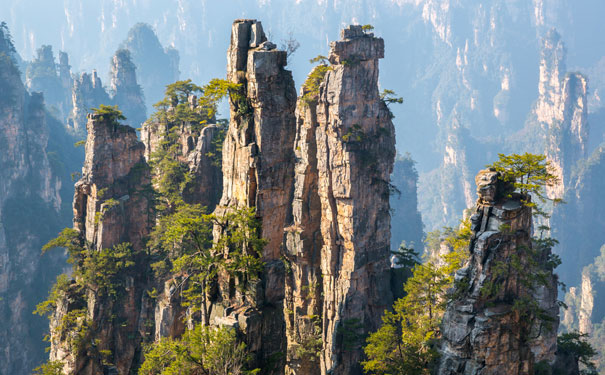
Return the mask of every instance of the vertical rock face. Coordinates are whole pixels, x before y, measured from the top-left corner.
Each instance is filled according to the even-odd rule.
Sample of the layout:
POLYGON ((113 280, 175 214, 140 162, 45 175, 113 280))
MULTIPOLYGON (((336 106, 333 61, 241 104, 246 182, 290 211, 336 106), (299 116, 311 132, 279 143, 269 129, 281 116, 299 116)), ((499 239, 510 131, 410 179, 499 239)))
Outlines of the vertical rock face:
POLYGON ((540 64, 539 96, 534 112, 537 120, 545 134, 547 155, 561 181, 553 187, 548 188, 549 198, 562 198, 571 176, 571 170, 575 165, 577 161, 587 157, 588 131, 587 79, 581 73, 567 73, 565 65, 566 51, 560 36, 555 30, 551 29, 543 39, 540 64))
POLYGON ((73 130, 77 134, 84 135, 87 121, 87 114, 91 108, 96 108, 101 104, 111 104, 109 96, 103 87, 101 80, 98 76, 96 70, 93 70, 92 74, 84 73, 74 80, 72 92, 72 106, 71 113, 68 117, 67 122, 69 128, 73 130))
MULTIPOLYGON (((222 172, 221 167, 213 156, 221 153, 218 149, 221 138, 224 134, 225 130, 223 126, 215 124, 205 126, 201 131, 194 131, 193 124, 183 123, 178 125, 157 123, 153 120, 148 120, 141 129, 141 138, 145 145, 145 156, 148 161, 152 158, 171 127, 178 126, 176 141, 179 145, 181 162, 187 163, 192 179, 184 189, 183 198, 187 204, 200 204, 206 207, 208 212, 212 212, 221 198, 222 186, 222 172)), ((192 96, 192 106, 196 106, 194 96, 192 96)))
POLYGON ((149 199, 140 192, 149 182, 148 170, 144 157, 144 144, 138 141, 135 130, 128 126, 112 124, 96 115, 90 113, 87 128, 86 155, 81 179, 75 184, 74 209, 74 227, 97 249, 109 248, 123 242, 130 242, 135 249, 141 249, 149 228, 149 199), (110 199, 116 199, 120 204, 112 206, 105 203, 110 199), (100 220, 98 213, 102 213, 100 220))
MULTIPOLYGON (((53 52, 52 47, 48 45, 43 45, 37 51, 36 57, 28 66, 26 72, 26 86, 30 92, 40 92, 44 93, 47 105, 54 108, 61 117, 65 116, 69 110, 69 102, 68 98, 69 92, 69 87, 65 87, 60 74, 65 72, 58 71, 53 52)), ((61 51, 60 56, 67 55, 61 51)))
MULTIPOLYGON (((76 183, 73 206, 74 212, 74 227, 89 244, 90 251, 99 251, 128 242, 135 252, 142 250, 151 225, 149 185, 150 181, 149 170, 144 158, 144 144, 138 141, 135 129, 117 124, 92 113, 88 118, 85 162, 82 171, 82 178, 76 183)), ((51 320, 51 346, 50 359, 64 362, 66 374, 97 374, 113 371, 122 374, 130 373, 135 367, 140 350, 141 336, 144 330, 143 293, 147 276, 145 272, 136 272, 144 264, 140 258, 135 264, 135 271, 123 276, 126 284, 125 292, 114 298, 103 297, 89 289, 84 296, 68 290, 64 298, 57 302, 57 308, 51 320), (70 336, 58 329, 67 313, 85 307, 87 321, 91 322, 85 338, 94 344, 90 348, 76 349, 70 343, 70 336), (97 353, 110 352, 110 366, 97 353)))
POLYGON ((471 257, 468 264, 456 274, 458 285, 456 300, 449 304, 443 319, 443 344, 439 374, 533 374, 534 364, 543 361, 553 364, 555 357, 558 321, 557 288, 556 278, 546 264, 551 250, 535 248, 532 242, 532 210, 521 203, 525 197, 515 193, 508 199, 510 188, 498 180, 498 173, 484 169, 476 177, 479 198, 475 214, 471 218, 473 234, 470 246, 471 257), (524 316, 514 306, 518 301, 534 300, 541 311, 552 321, 548 324, 531 314, 524 316), (529 267, 536 267, 547 275, 545 285, 537 285, 535 280, 528 279, 527 273, 536 271, 529 267), (537 266, 531 266, 532 262, 536 262, 537 266), (531 255, 533 251, 537 252, 536 256, 531 255))
POLYGON ((143 23, 138 23, 130 29, 126 39, 122 43, 120 48, 129 50, 132 56, 132 59, 138 70, 139 82, 144 91, 146 105, 149 109, 153 104, 162 99, 166 85, 170 84, 178 80, 179 74, 179 55, 176 49, 170 47, 166 48, 163 47, 153 29, 150 25, 143 23))
POLYGON ((395 155, 394 130, 389 111, 378 92, 378 60, 384 56, 384 41, 366 33, 358 25, 342 30, 341 40, 332 43, 329 58, 331 66, 320 87, 317 109, 317 136, 318 186, 322 214, 320 227, 323 240, 321 255, 321 268, 323 276, 323 350, 321 354, 321 374, 360 374, 359 363, 362 355, 363 333, 377 329, 383 310, 391 305, 392 298, 389 286, 390 223, 389 204, 389 181, 395 155), (354 337, 353 342, 344 342, 345 333, 354 337))
MULTIPOLYGON (((30 375, 32 369, 44 358, 43 346, 40 341, 46 330, 44 322, 31 315, 37 302, 42 299, 63 261, 54 257, 40 257, 40 248, 59 228, 63 219, 60 217, 61 199, 60 191, 61 183, 53 166, 49 148, 49 126, 42 94, 28 94, 19 74, 9 33, 5 25, 0 25, 0 264, 0 367, 0 374, 30 375)), ((55 154, 55 160, 60 160, 60 154, 55 154)))
MULTIPOLYGON (((292 225, 285 229, 285 258, 289 265, 286 275, 285 291, 286 295, 285 311, 287 343, 288 344, 286 374, 320 374, 319 352, 322 348, 322 317, 323 302, 322 293, 321 252, 323 245, 321 230, 322 211, 318 188, 319 177, 317 161, 317 134, 318 125, 316 113, 317 97, 306 106, 303 99, 299 99, 296 114, 295 168, 294 188, 292 206, 292 225)), ((301 98, 306 94, 303 88, 301 98)))
MULTIPOLYGON (((236 20, 233 25, 228 57, 227 77, 230 81, 242 85, 238 100, 231 100, 231 119, 223 146, 223 196, 215 212, 219 216, 231 208, 255 207, 257 216, 262 222, 262 235, 268 242, 263 251, 262 258, 265 264, 261 285, 257 292, 253 303, 260 313, 259 319, 251 318, 245 325, 250 348, 260 354, 267 372, 270 358, 279 358, 279 353, 285 353, 284 323, 282 314, 284 293, 284 266, 280 259, 283 234, 290 202, 293 173, 293 146, 296 128, 294 115, 296 94, 291 73, 283 68, 287 62, 287 52, 275 50, 275 45, 267 41, 260 22, 253 20, 236 20)), ((277 359, 276 368, 283 368, 283 359, 277 359)), ((215 239, 222 235, 219 227, 215 227, 215 239)), ((226 299, 230 299, 228 291, 223 291, 226 299)))
POLYGON ((132 61, 130 51, 123 49, 119 49, 112 58, 110 76, 111 74, 110 89, 113 94, 113 100, 120 108, 125 116, 133 126, 138 128, 146 119, 146 111, 143 93, 141 88, 137 82, 136 67, 132 61))

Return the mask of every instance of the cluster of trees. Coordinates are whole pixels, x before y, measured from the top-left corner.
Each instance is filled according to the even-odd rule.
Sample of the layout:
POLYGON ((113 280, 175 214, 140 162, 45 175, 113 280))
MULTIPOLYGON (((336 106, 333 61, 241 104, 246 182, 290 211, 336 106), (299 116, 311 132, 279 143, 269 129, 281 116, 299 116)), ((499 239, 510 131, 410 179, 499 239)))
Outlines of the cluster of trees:
MULTIPOLYGON (((66 299, 79 299, 82 308, 74 309, 65 315, 58 328, 60 334, 69 336, 69 343, 74 351, 89 350, 94 336, 86 309, 86 296, 92 293, 99 298, 118 302, 125 289, 125 278, 135 267, 152 269, 159 281, 172 277, 179 280, 184 305, 188 306, 191 316, 198 316, 196 327, 179 338, 167 338, 147 347, 140 374, 167 374, 180 373, 203 374, 243 374, 256 372, 244 370, 251 359, 231 328, 210 328, 209 313, 210 291, 220 274, 238 279, 238 288, 244 293, 257 279, 264 265, 259 256, 265 242, 260 236, 260 226, 253 209, 234 209, 220 216, 207 213, 205 207, 187 202, 183 198, 187 184, 192 179, 188 167, 182 160, 182 151, 177 139, 179 130, 185 125, 199 134, 202 128, 216 119, 218 102, 226 96, 238 95, 239 86, 217 78, 202 88, 189 80, 177 82, 166 87, 166 97, 156 105, 157 112, 152 116, 152 121, 164 125, 163 140, 151 157, 156 223, 145 249, 135 251, 130 244, 120 244, 110 249, 94 250, 76 229, 66 228, 54 239, 44 246, 43 251, 58 248, 66 249, 73 272, 72 276, 61 275, 52 289, 48 299, 38 305, 35 313, 52 317, 57 305, 66 299), (218 225, 224 235, 213 241, 211 230, 218 225), (194 94, 200 95, 196 103, 189 102, 194 94)), ((102 105, 93 111, 112 124, 125 119, 118 107, 102 105)), ((64 365, 54 360, 35 369, 37 374, 60 374, 64 365)), ((100 353, 104 362, 108 363, 112 353, 100 353)), ((158 292, 150 290, 150 295, 158 292)))

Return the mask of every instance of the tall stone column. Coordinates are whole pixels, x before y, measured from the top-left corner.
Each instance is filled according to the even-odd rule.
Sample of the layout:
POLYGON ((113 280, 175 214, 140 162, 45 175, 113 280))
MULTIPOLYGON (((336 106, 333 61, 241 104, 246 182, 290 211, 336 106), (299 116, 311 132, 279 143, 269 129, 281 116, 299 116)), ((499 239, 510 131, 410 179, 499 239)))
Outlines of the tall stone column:
POLYGON ((550 366, 555 360, 557 329, 559 324, 556 277, 548 264, 551 249, 535 247, 532 240, 532 209, 521 202, 530 198, 517 193, 510 193, 510 187, 498 179, 499 173, 491 170, 481 170, 476 178, 479 198, 475 214, 471 217, 473 234, 470 245, 471 256, 467 265, 456 273, 456 299, 449 304, 443 318, 443 336, 442 355, 438 375, 464 374, 468 375, 533 374, 536 363, 543 361, 550 366), (537 279, 538 272, 545 277, 541 283, 537 279))
POLYGON ((317 109, 317 153, 318 189, 321 206, 321 232, 323 239, 321 263, 323 289, 321 374, 361 374, 359 362, 362 358, 365 333, 378 329, 383 311, 391 305, 389 262, 390 246, 389 183, 395 155, 395 140, 391 114, 378 92, 378 60, 384 56, 384 40, 363 31, 361 26, 350 26, 342 31, 341 40, 332 43, 329 58, 331 65, 320 87, 317 109))
MULTIPOLYGON (((258 219, 262 222, 261 236, 268 241, 262 253, 265 269, 261 276, 261 282, 251 297, 245 297, 232 290, 233 283, 220 282, 223 305, 239 306, 243 304, 248 307, 230 313, 232 317, 241 320, 240 327, 245 331, 248 347, 257 354, 264 371, 268 373, 272 371, 283 372, 284 353, 286 349, 283 310, 285 266, 280 259, 283 239, 283 229, 286 225, 292 189, 294 160, 293 147, 296 128, 294 112, 296 101, 296 92, 291 72, 284 69, 287 63, 287 53, 276 49, 275 45, 266 39, 261 23, 255 20, 236 20, 233 25, 228 57, 227 77, 230 81, 242 85, 238 93, 232 93, 230 103, 231 119, 223 146, 223 196, 215 212, 219 217, 233 208, 255 207, 258 219)), ((223 235, 220 227, 216 226, 214 232, 215 239, 223 235)))

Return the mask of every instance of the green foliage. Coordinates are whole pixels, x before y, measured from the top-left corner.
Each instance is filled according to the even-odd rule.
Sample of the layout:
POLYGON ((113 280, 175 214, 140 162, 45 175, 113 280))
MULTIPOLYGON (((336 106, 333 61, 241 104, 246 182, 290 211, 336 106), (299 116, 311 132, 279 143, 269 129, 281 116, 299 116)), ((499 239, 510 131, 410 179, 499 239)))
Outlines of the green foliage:
POLYGON ((149 347, 145 354, 145 359, 138 373, 144 375, 208 374, 223 375, 256 374, 260 370, 245 370, 251 359, 246 350, 245 344, 237 342, 236 333, 233 329, 225 327, 215 328, 197 325, 194 330, 186 332, 181 339, 163 338, 157 343, 149 347))
POLYGON ((79 141, 74 143, 74 147, 81 147, 85 145, 86 144, 86 140, 81 140, 79 141))
POLYGON ((37 367, 33 371, 33 375, 63 375, 63 368, 64 364, 59 361, 49 361, 37 367))
POLYGON ((322 65, 328 65, 329 60, 327 59, 329 58, 323 55, 319 55, 309 60, 310 63, 312 64, 319 63, 322 65))
POLYGON ((166 86, 165 97, 159 102, 153 105, 157 109, 152 118, 153 120, 165 124, 180 125, 180 123, 188 123, 193 126, 194 130, 199 131, 202 125, 214 120, 217 113, 218 104, 221 100, 229 95, 232 100, 237 97, 243 85, 236 84, 226 80, 218 79, 212 79, 208 84, 203 87, 198 86, 189 79, 182 81, 178 81, 172 84, 166 86), (190 103, 189 98, 193 95, 199 96, 198 103, 190 103))
POLYGON ((536 202, 532 202, 532 198, 536 199, 543 204, 548 201, 554 204, 560 203, 562 199, 551 199, 547 197, 545 189, 556 185, 559 180, 554 171, 550 162, 546 160, 546 156, 533 154, 527 152, 521 155, 515 154, 507 155, 499 154, 499 160, 488 166, 501 173, 501 180, 511 183, 516 191, 527 197, 522 199, 522 203, 529 207, 532 207, 534 214, 546 218, 550 217, 536 202))
POLYGON ((581 372, 587 375, 592 374, 596 374, 596 367, 592 359, 597 356, 597 352, 587 340, 588 335, 577 332, 570 332, 559 335, 557 339, 557 350, 560 352, 570 354, 586 368, 581 372))
POLYGON ((85 256, 85 252, 83 246, 83 241, 78 231, 71 228, 65 228, 60 232, 58 236, 50 241, 42 247, 42 252, 44 253, 51 249, 58 248, 63 248, 67 250, 68 254, 68 263, 75 265, 81 264, 85 256))
MULTIPOLYGON (((438 259, 429 259, 425 264, 415 264, 412 269, 413 275, 406 281, 404 288, 406 295, 394 303, 393 311, 386 311, 383 317, 383 324, 378 331, 369 336, 364 350, 368 359, 362 363, 366 373, 375 374, 426 374, 430 374, 430 367, 438 357, 435 345, 441 335, 439 326, 449 298, 447 291, 454 285, 454 275, 468 257, 468 248, 470 237, 470 224, 467 220, 457 229, 446 228, 442 231, 433 232, 428 238, 427 249, 434 252, 443 244, 452 250, 438 259)), ((413 253, 406 249, 410 265, 413 260, 413 253)))
POLYGON ((260 237, 261 229, 261 224, 256 216, 254 208, 242 208, 240 209, 232 210, 219 217, 214 215, 213 221, 220 226, 222 234, 216 243, 215 248, 227 255, 225 262, 225 269, 229 275, 238 281, 237 286, 241 293, 245 293, 249 291, 252 284, 258 280, 259 274, 264 269, 264 264, 260 259, 263 249, 268 241, 260 237))
POLYGON ((82 267, 75 269, 74 272, 79 282, 84 284, 87 288, 99 296, 108 296, 114 299, 126 288, 124 275, 134 267, 136 254, 129 243, 121 243, 110 249, 103 249, 99 251, 89 251, 84 261, 82 267))
POLYGON ((326 64, 324 56, 319 56, 311 60, 312 64, 317 61, 321 61, 320 65, 315 66, 308 76, 303 85, 303 92, 302 99, 304 103, 309 104, 317 100, 319 93, 319 89, 322 82, 324 78, 328 71, 333 69, 326 64))
POLYGON ((52 288, 47 299, 41 303, 37 304, 36 308, 33 313, 37 315, 44 316, 50 316, 54 311, 57 305, 57 303, 62 297, 65 293, 71 284, 71 280, 69 276, 65 274, 60 274, 57 278, 55 283, 52 288))
POLYGON ((298 358, 302 360, 315 361, 319 361, 323 344, 322 333, 321 320, 319 316, 314 315, 306 317, 312 322, 312 332, 307 333, 302 335, 300 343, 295 349, 295 353, 298 358))
POLYGON ((119 110, 117 105, 106 105, 102 104, 97 108, 92 108, 93 113, 99 116, 101 121, 106 121, 111 124, 118 124, 120 120, 126 120, 126 118, 120 110, 119 110))
POLYGON ((395 264, 401 267, 404 267, 410 269, 414 267, 415 265, 419 264, 418 259, 419 254, 412 248, 407 248, 404 241, 400 246, 398 250, 392 250, 391 253, 395 258, 395 264))
POLYGON ((159 258, 151 266, 160 272, 168 271, 168 263, 172 264, 172 272, 181 275, 185 286, 183 293, 185 304, 195 311, 201 311, 205 323, 209 323, 209 295, 212 284, 219 272, 223 272, 239 281, 238 286, 244 293, 252 282, 256 281, 264 266, 260 256, 266 241, 259 237, 260 226, 253 209, 244 209, 231 211, 220 217, 205 214, 205 209, 199 205, 183 204, 178 205, 172 214, 161 216, 151 235, 150 247, 158 252, 159 258), (215 223, 221 226, 223 234, 215 244, 212 240, 212 227, 215 223))
POLYGON ((366 137, 365 132, 364 134, 363 130, 359 124, 353 124, 353 126, 344 134, 342 136, 343 141, 348 143, 357 142, 362 142, 366 137))
POLYGON ((390 104, 402 104, 404 100, 403 99, 402 97, 397 97, 395 92, 393 90, 385 89, 379 94, 381 99, 386 105, 389 113, 389 117, 392 119, 395 117, 392 112, 390 108, 390 104))
POLYGON ((372 31, 373 29, 374 31, 374 26, 370 24, 366 24, 362 26, 362 30, 367 33, 368 32, 372 31))

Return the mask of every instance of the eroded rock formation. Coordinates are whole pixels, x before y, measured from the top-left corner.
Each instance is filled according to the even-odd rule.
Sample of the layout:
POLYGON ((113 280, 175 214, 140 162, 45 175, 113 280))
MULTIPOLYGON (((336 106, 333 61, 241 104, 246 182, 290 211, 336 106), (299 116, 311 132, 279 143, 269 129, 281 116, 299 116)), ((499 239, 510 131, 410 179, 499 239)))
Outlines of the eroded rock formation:
MULTIPOLYGON (((3 318, 0 323, 0 374, 30 374, 32 369, 45 357, 44 346, 41 340, 48 328, 43 318, 33 316, 32 312, 39 301, 43 299, 55 277, 63 266, 64 260, 59 254, 40 256, 40 247, 70 220, 69 212, 65 216, 65 199, 72 195, 63 188, 70 177, 64 175, 61 167, 71 168, 73 163, 65 159, 60 140, 67 134, 59 127, 55 128, 56 123, 48 113, 43 95, 39 93, 28 93, 18 71, 16 55, 7 26, 3 22, 0 26, 0 236, 0 314, 3 318)), ((67 148, 72 146, 74 141, 67 141, 67 148)))
POLYGON ((136 68, 132 61, 130 51, 124 49, 120 49, 112 56, 110 73, 111 77, 110 82, 110 90, 112 94, 112 102, 118 105, 129 122, 134 128, 139 128, 146 119, 146 110, 143 92, 137 81, 136 68))
POLYGON ((287 374, 354 374, 362 372, 359 366, 364 334, 377 328, 382 314, 392 301, 389 270, 390 238, 389 183, 395 154, 394 133, 390 112, 378 94, 378 61, 384 54, 383 40, 363 31, 359 25, 342 30, 341 40, 331 43, 330 66, 324 66, 325 73, 317 92, 302 91, 297 110, 296 168, 291 225, 286 228, 286 258, 288 262, 286 316, 287 320, 288 352, 287 374))
MULTIPOLYGON (((87 128, 86 155, 81 179, 76 183, 73 206, 74 210, 74 227, 85 241, 86 251, 97 252, 122 244, 129 244, 135 254, 143 249, 152 221, 149 170, 144 158, 144 144, 138 141, 135 130, 129 126, 121 125, 101 115, 91 114, 88 118, 87 128)), ((143 259, 134 258, 134 269, 123 275, 125 288, 114 295, 102 294, 89 284, 85 289, 86 293, 82 295, 82 287, 70 287, 59 302, 51 320, 51 344, 50 359, 63 362, 66 374, 99 374, 114 371, 120 374, 130 373, 137 364, 143 334, 147 328, 144 320, 146 305, 143 301, 147 275, 143 259), (85 332, 80 345, 76 345, 73 336, 78 334, 65 331, 65 316, 79 309, 85 309, 85 317, 76 321, 79 332, 85 332)))
POLYGON ((383 310, 391 305, 392 299, 389 287, 390 224, 389 203, 389 182, 395 154, 393 126, 390 111, 380 97, 378 90, 378 60, 384 57, 384 41, 366 33, 357 25, 342 30, 341 40, 332 43, 329 58, 331 65, 320 88, 317 110, 318 125, 317 140, 318 149, 319 193, 322 211, 321 232, 323 237, 322 264, 324 302, 322 311, 323 329, 322 373, 353 374, 360 371, 359 364, 362 355, 363 335, 378 328, 383 310), (343 330, 351 330, 360 337, 352 342, 344 342, 343 330))
MULTIPOLYGON (((240 320, 250 349, 257 354, 266 371, 272 360, 276 369, 283 368, 283 357, 278 353, 284 353, 286 348, 284 335, 285 327, 283 314, 284 282, 285 267, 280 259, 283 234, 289 208, 294 165, 293 148, 296 128, 294 112, 296 101, 296 94, 291 72, 284 69, 287 62, 287 52, 277 50, 274 44, 266 40, 261 23, 254 20, 236 20, 233 25, 228 57, 227 76, 230 81, 241 85, 239 96, 231 102, 231 120, 223 145, 223 196, 215 212, 219 217, 232 208, 255 207, 257 216, 262 222, 261 236, 268 241, 261 256, 266 265, 261 282, 249 303, 250 308, 233 312, 232 318, 240 320)), ((240 305, 247 298, 228 290, 222 290, 223 304, 240 305)), ((221 236, 221 227, 216 226, 214 232, 215 240, 221 236)))
POLYGON ((551 249, 538 247, 532 242, 532 210, 520 201, 529 198, 516 193, 510 194, 510 187, 498 179, 498 172, 483 169, 476 177, 478 199, 475 213, 471 218, 473 234, 470 246, 471 257, 467 265, 456 273, 457 287, 455 300, 449 304, 443 319, 443 346, 438 374, 533 374, 535 364, 542 361, 552 366, 555 360, 557 330, 559 321, 557 299, 557 280, 547 264, 551 249), (544 276, 544 283, 540 283, 532 277, 541 272, 544 276))
POLYGON ((570 73, 566 71, 566 50, 560 35, 552 28, 542 40, 542 46, 540 64, 539 97, 534 110, 535 117, 545 135, 546 140, 545 145, 547 155, 560 181, 554 186, 547 189, 550 198, 562 198, 566 187, 569 183, 573 167, 578 161, 587 157, 588 137, 588 126, 587 81, 586 77, 579 73, 570 73))

